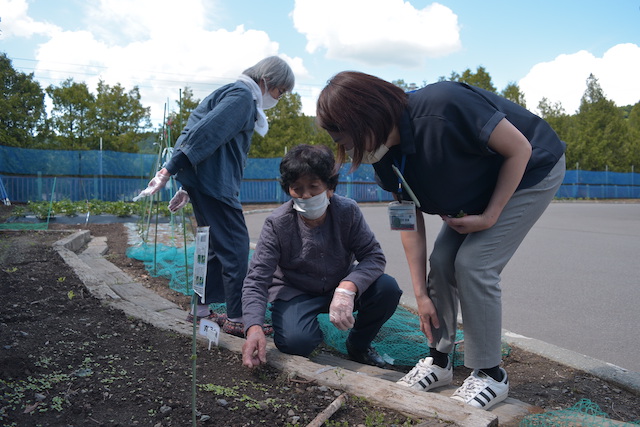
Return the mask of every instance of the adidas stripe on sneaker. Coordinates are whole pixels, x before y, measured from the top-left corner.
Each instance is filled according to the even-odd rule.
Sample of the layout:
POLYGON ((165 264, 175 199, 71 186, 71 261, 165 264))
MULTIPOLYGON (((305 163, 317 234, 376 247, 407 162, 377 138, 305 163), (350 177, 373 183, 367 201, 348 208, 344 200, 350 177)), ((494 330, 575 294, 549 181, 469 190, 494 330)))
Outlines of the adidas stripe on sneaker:
POLYGON ((507 398, 509 389, 507 372, 504 369, 500 368, 503 375, 502 381, 496 381, 481 371, 475 370, 454 393, 451 398, 478 408, 487 410, 507 398))
POLYGON ((418 361, 414 368, 396 383, 416 390, 425 391, 451 384, 453 377, 453 371, 450 361, 446 369, 433 364, 433 358, 427 357, 418 361))

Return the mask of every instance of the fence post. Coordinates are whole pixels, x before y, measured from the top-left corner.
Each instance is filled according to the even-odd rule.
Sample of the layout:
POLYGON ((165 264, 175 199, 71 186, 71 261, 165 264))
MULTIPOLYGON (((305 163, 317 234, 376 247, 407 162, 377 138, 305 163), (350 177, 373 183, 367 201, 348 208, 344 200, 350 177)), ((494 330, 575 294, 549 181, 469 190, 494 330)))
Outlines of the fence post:
POLYGON ((574 198, 578 198, 578 194, 580 193, 580 181, 579 166, 579 162, 576 162, 576 180, 575 187, 576 185, 576 190, 574 194, 574 198))
POLYGON ((604 198, 608 198, 609 193, 608 180, 608 165, 605 165, 605 183, 603 189, 603 196, 604 198))

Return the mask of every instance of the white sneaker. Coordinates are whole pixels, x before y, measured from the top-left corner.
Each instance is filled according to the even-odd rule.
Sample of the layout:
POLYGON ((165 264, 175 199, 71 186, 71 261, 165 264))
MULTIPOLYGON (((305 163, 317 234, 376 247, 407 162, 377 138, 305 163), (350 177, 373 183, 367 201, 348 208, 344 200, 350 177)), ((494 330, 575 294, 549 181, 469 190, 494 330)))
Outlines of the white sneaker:
POLYGON ((475 370, 453 394, 451 398, 478 408, 487 410, 507 398, 509 389, 507 372, 504 369, 500 368, 503 374, 503 380, 498 382, 479 370, 475 370))
POLYGON ((451 384, 453 377, 453 372, 450 360, 446 369, 433 364, 433 358, 427 357, 420 360, 412 370, 399 380, 396 383, 420 391, 426 391, 451 384))

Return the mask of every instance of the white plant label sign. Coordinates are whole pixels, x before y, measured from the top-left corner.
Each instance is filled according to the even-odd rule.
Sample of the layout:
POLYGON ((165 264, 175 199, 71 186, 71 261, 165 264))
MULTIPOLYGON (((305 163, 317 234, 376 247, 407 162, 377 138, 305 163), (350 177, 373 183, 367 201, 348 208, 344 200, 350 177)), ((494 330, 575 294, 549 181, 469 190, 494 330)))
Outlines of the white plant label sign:
POLYGON ((205 286, 207 267, 207 263, 209 243, 209 226, 197 227, 195 251, 194 255, 193 276, 193 282, 192 286, 195 293, 200 296, 201 302, 203 305, 205 302, 205 286))
POLYGON ((217 346, 220 334, 220 327, 217 323, 207 319, 201 319, 200 323, 199 332, 200 335, 206 336, 209 341, 209 346, 208 348, 210 351, 212 343, 217 346))

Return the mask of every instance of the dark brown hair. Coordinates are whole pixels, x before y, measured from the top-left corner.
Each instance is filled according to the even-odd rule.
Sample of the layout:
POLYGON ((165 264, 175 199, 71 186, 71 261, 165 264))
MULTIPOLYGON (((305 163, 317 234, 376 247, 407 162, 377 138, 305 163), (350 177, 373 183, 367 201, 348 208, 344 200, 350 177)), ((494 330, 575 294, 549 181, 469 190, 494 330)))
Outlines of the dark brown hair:
MULTIPOLYGON (((391 83, 374 76, 360 72, 346 71, 337 74, 329 80, 327 84, 320 94, 317 103, 316 119, 319 126, 330 132, 342 133, 350 137, 354 144, 354 151, 353 168, 355 169, 361 162, 368 140, 372 140, 374 150, 385 143, 394 126, 398 124, 404 109, 408 106, 407 96, 403 90, 391 83)), ((344 148, 339 145, 338 150, 338 161, 342 164, 346 158, 344 148)))
POLYGON ((336 167, 333 153, 329 147, 322 145, 310 145, 302 144, 294 147, 285 154, 280 164, 280 184, 284 192, 288 195, 290 186, 296 181, 303 176, 316 177, 326 184, 329 190, 335 190, 337 186, 339 177, 338 171, 336 167))

